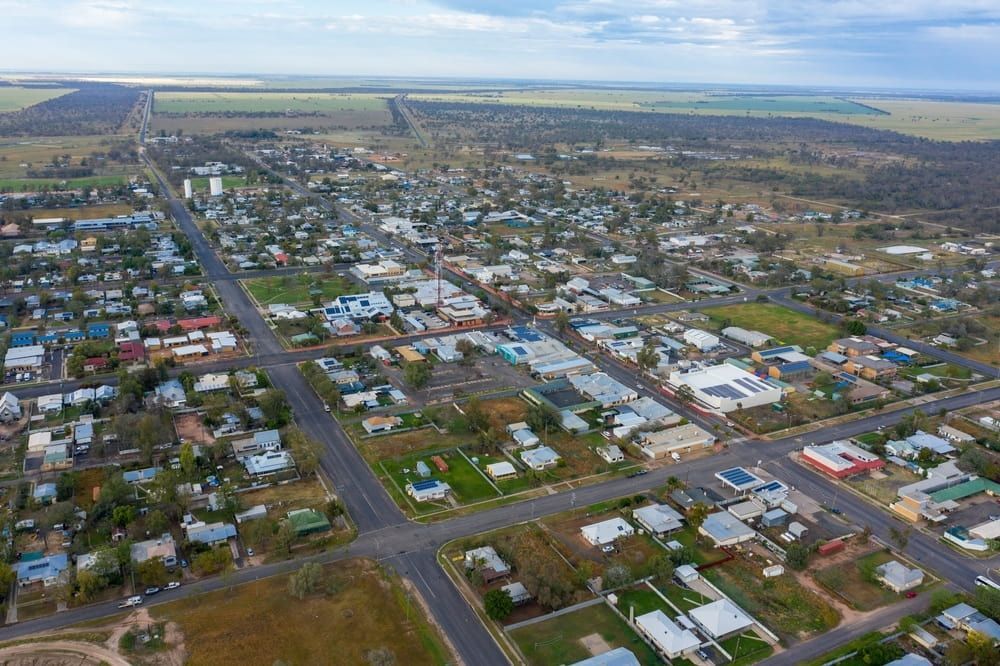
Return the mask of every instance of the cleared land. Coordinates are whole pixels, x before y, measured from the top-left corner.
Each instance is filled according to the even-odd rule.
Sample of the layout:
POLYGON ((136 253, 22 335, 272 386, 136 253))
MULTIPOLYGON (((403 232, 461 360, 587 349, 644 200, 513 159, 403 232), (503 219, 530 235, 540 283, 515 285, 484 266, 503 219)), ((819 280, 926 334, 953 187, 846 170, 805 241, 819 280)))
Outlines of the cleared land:
POLYGON ((151 608, 154 618, 179 623, 191 665, 210 664, 215 666, 282 663, 297 664, 330 663, 332 654, 337 662, 354 664, 371 663, 366 656, 371 650, 388 649, 394 654, 396 663, 417 664, 443 664, 452 660, 435 629, 427 624, 415 601, 409 600, 400 583, 368 560, 352 560, 324 569, 324 590, 300 600, 288 594, 286 577, 276 577, 151 608))
POLYGON ((838 328, 823 323, 813 318, 778 305, 763 303, 748 303, 710 308, 703 310, 720 329, 726 326, 737 326, 766 333, 785 344, 795 344, 804 348, 813 347, 818 350, 826 348, 830 342, 839 336, 838 328))
POLYGON ((628 625, 602 603, 578 611, 514 630, 510 634, 531 666, 557 666, 582 660, 592 656, 581 639, 592 634, 599 634, 610 648, 625 647, 632 651, 642 664, 652 665, 662 663, 644 642, 632 631, 628 625))
POLYGON ((38 104, 47 100, 56 98, 74 91, 72 88, 45 88, 10 86, 12 87, 0 86, 0 113, 6 113, 15 111, 38 104))
POLYGON ((299 274, 244 280, 243 284, 257 302, 263 305, 282 303, 287 305, 311 303, 313 299, 311 292, 315 290, 322 300, 331 300, 341 295, 360 293, 360 288, 348 279, 340 276, 313 274, 299 274))
POLYGON ((900 596, 869 577, 877 566, 894 559, 891 555, 882 551, 876 551, 852 562, 842 563, 817 571, 813 576, 825 589, 848 604, 853 608, 862 611, 867 611, 899 601, 900 596))

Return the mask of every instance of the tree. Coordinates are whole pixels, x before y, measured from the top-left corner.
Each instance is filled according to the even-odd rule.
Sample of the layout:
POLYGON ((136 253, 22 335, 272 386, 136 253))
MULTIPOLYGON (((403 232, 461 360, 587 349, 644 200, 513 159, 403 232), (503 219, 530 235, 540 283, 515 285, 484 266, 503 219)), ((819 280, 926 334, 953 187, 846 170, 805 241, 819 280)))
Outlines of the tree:
POLYGON ((143 584, 148 585, 162 586, 167 582, 168 574, 166 567, 161 558, 154 558, 143 561, 136 566, 136 573, 143 584))
POLYGON ((556 316, 554 322, 556 329, 560 332, 564 332, 569 326, 570 322, 570 318, 568 313, 564 311, 560 311, 556 316))
POLYGON ((890 527, 890 538, 900 551, 905 550, 908 543, 909 537, 912 529, 908 526, 902 529, 895 527, 890 527))
POLYGON ((472 398, 465 404, 465 416, 469 430, 473 432, 481 432, 487 430, 490 425, 490 421, 489 416, 486 412, 481 403, 477 398, 472 398))
POLYGON ((275 549, 287 555, 291 555, 291 548, 296 538, 296 533, 290 521, 286 520, 281 522, 274 536, 275 549))
POLYGON ((167 531, 169 527, 169 522, 166 516, 162 510, 156 509, 149 513, 145 520, 146 528, 149 533, 155 536, 161 535, 167 531))
POLYGON ((844 326, 846 331, 853 336, 864 335, 867 331, 867 327, 863 321, 856 319, 847 320, 844 326))
POLYGON ((991 637, 979 631, 970 631, 966 638, 966 642, 972 654, 974 662, 978 666, 997 666, 1000 662, 1000 652, 998 652, 991 637))
POLYGON ((803 570, 807 566, 810 554, 809 548, 797 542, 792 542, 786 549, 786 557, 785 562, 791 569, 798 570, 803 570))
POLYGON ((180 460, 181 469, 186 478, 192 478, 197 470, 196 469, 196 461, 192 444, 188 442, 184 442, 181 447, 179 456, 180 460))
POLYGON ((653 344, 645 344, 639 351, 636 356, 636 362, 640 369, 644 371, 648 371, 656 368, 659 362, 659 354, 653 344))
POLYGON ((675 568, 673 563, 667 554, 657 554, 649 561, 649 575, 653 576, 656 582, 663 584, 670 581, 674 573, 675 568))
POLYGON ((611 565, 605 569, 603 579, 604 583, 603 587, 606 589, 613 589, 622 587, 632 582, 634 577, 631 570, 623 564, 616 563, 611 565))
POLYGON ((136 511, 134 507, 130 505, 118 505, 120 506, 115 506, 112 512, 112 522, 119 527, 125 527, 134 521, 136 516, 136 511))
POLYGON ((276 389, 269 389, 259 396, 257 400, 268 428, 279 428, 287 424, 291 418, 291 409, 283 392, 276 389))
POLYGON ((701 502, 696 502, 689 510, 686 517, 689 525, 699 534, 699 540, 700 538, 700 534, 698 530, 710 513, 710 508, 705 504, 701 502))
POLYGON ((299 570, 289 576, 288 587, 289 594, 301 600, 317 590, 322 579, 322 566, 314 562, 305 562, 299 570))
POLYGON ((76 576, 76 582, 79 595, 82 601, 87 602, 94 600, 99 593, 107 587, 108 583, 106 579, 90 569, 85 569, 78 572, 76 576))
POLYGON ((404 381, 410 386, 416 389, 419 389, 427 385, 431 378, 432 372, 430 365, 425 362, 417 362, 415 363, 408 363, 404 369, 403 373, 404 381))
POLYGON ((558 411, 551 405, 547 403, 531 404, 527 411, 525 422, 535 431, 548 434, 551 429, 559 428, 560 422, 560 417, 558 411))
POLYGON ((682 404, 688 404, 694 401, 694 393, 692 388, 686 384, 679 387, 675 392, 674 396, 676 400, 682 404))
POLYGON ((0 597, 5 597, 11 585, 16 577, 16 573, 13 568, 7 562, 0 562, 0 597))
POLYGON ((505 619, 510 615, 514 608, 514 604, 512 598, 505 590, 499 589, 494 589, 487 592, 484 596, 484 605, 487 615, 492 619, 499 622, 505 619))

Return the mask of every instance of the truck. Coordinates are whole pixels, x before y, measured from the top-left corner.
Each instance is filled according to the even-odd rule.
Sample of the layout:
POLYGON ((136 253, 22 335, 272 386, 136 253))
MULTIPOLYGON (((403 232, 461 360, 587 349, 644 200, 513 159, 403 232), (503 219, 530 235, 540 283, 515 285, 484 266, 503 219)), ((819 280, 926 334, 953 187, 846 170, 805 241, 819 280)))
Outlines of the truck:
POLYGON ((142 596, 137 595, 129 597, 120 603, 119 602, 118 609, 129 608, 134 607, 142 604, 143 600, 142 596))

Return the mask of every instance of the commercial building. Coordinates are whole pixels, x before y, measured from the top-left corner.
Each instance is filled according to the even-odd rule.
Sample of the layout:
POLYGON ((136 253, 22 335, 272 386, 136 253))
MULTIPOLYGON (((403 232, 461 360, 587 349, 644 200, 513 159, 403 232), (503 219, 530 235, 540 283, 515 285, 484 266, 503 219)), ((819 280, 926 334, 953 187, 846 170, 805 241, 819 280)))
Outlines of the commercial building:
POLYGON ((717 348, 720 344, 720 339, 714 335, 699 329, 688 329, 683 334, 683 338, 686 343, 695 347, 702 352, 706 352, 717 348))
POLYGON ((782 397, 782 390, 731 364, 721 364, 683 372, 675 370, 669 376, 668 383, 675 391, 687 386, 697 401, 711 408, 725 413, 739 409, 747 409, 780 401, 782 397))
POLYGON ((699 533, 712 539, 716 546, 731 546, 751 540, 756 536, 756 532, 726 511, 709 514, 698 529, 699 533))
POLYGON ((804 447, 801 457, 804 461, 826 473, 837 478, 842 478, 884 467, 885 462, 875 454, 866 451, 847 441, 835 441, 828 444, 804 447))
POLYGON ((638 399, 638 393, 633 389, 621 383, 602 372, 596 372, 591 374, 570 376, 568 379, 572 386, 582 395, 592 401, 600 403, 602 407, 606 408, 630 402, 638 399))
POLYGON ((715 436, 694 423, 690 423, 655 432, 643 433, 637 444, 644 455, 651 459, 658 460, 674 454, 681 455, 699 449, 707 448, 713 445, 716 440, 715 436))
POLYGON ((772 337, 756 330, 747 330, 740 327, 732 326, 721 329, 722 335, 728 338, 752 348, 764 347, 771 341, 772 337))

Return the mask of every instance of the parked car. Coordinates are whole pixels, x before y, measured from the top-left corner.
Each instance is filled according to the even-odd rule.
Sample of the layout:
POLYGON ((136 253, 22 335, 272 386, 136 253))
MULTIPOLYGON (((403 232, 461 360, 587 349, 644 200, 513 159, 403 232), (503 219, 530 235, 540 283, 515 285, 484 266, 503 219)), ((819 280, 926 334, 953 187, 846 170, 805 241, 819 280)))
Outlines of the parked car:
POLYGON ((144 594, 147 596, 151 596, 156 594, 160 592, 161 588, 157 586, 150 586, 145 589, 144 594))
POLYGON ((248 557, 252 557, 256 554, 253 548, 247 548, 246 551, 248 557))
POLYGON ((136 606, 141 605, 143 600, 141 596, 135 595, 137 596, 130 596, 125 600, 118 604, 118 608, 128 608, 136 606))
POLYGON ((167 590, 171 590, 179 588, 181 585, 181 583, 177 581, 172 581, 168 583, 167 583, 165 587, 164 588, 165 592, 167 590))

